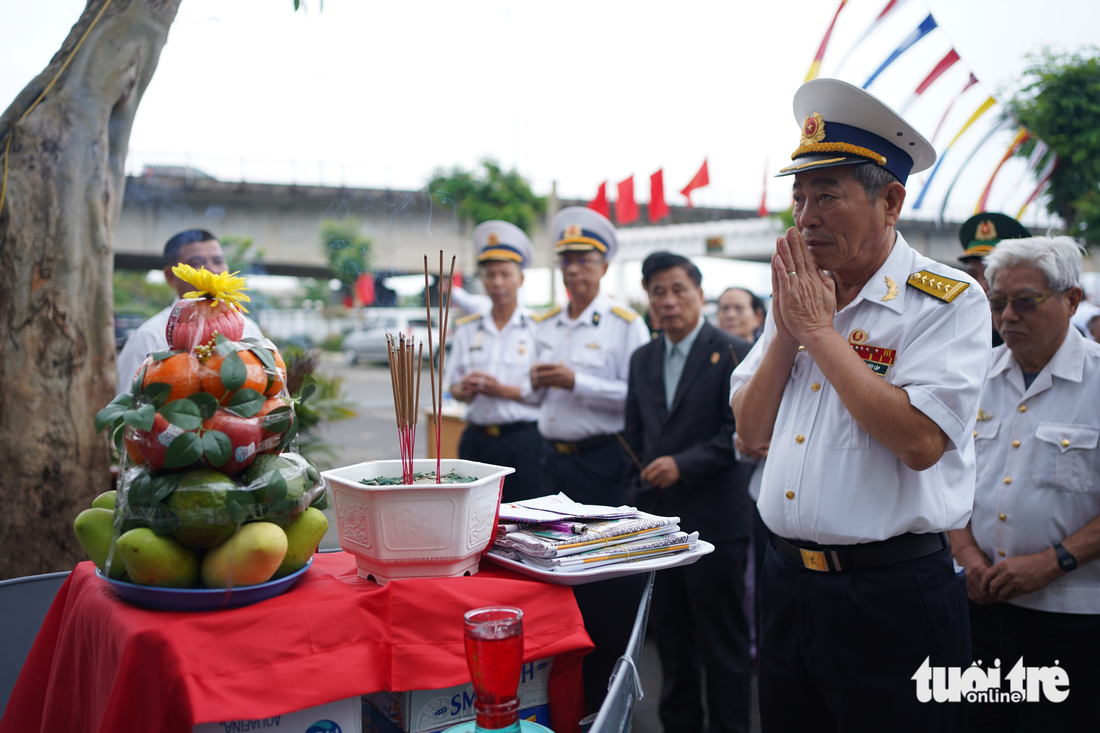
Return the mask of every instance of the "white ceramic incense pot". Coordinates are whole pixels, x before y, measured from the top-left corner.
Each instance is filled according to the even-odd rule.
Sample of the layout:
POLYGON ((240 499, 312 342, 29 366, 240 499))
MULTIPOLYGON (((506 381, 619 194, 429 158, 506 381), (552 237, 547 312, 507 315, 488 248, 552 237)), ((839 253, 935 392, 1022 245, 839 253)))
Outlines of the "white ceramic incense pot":
MULTIPOLYGON (((402 476, 401 460, 370 461, 323 472, 332 490, 341 548, 355 556, 360 577, 373 579, 380 584, 399 578, 457 577, 477 573, 482 554, 493 544, 504 478, 514 472, 514 468, 456 459, 442 459, 441 472, 475 477, 470 483, 367 486, 359 480, 402 476)), ((435 459, 416 459, 413 472, 435 473, 435 459)))

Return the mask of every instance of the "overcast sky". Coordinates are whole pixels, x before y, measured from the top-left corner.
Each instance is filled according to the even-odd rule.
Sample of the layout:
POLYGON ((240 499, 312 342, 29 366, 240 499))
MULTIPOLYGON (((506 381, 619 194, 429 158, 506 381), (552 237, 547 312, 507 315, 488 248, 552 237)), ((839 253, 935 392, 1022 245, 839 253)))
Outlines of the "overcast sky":
MULTIPOLYGON (((356 0, 305 1, 307 12, 293 12, 291 0, 184 0, 137 117, 131 139, 131 171, 147 162, 190 163, 220 178, 421 188, 436 167, 472 166, 485 155, 517 167, 544 194, 556 180, 560 196, 591 198, 602 179, 614 183, 633 173, 638 200, 648 200, 648 175, 663 166, 669 203, 684 203, 677 192, 708 157, 712 186, 695 194, 696 203, 756 208, 768 172, 768 205, 779 210, 789 202, 789 180, 769 177, 787 161, 799 138, 790 104, 840 0, 776 0, 664 3, 604 1, 538 3, 479 0, 390 3, 356 0)), ((953 45, 963 57, 906 114, 928 138, 973 69, 983 83, 957 100, 935 144, 940 151, 986 96, 1008 94, 1024 66, 1021 57, 1048 42, 1065 49, 1100 40, 1100 4, 1094 0, 909 0, 857 48, 852 46, 887 0, 850 0, 839 17, 821 73, 860 85, 934 7, 939 26, 878 78, 870 90, 896 108, 953 45)), ((0 104, 6 105, 54 54, 85 4, 77 0, 0 0, 0 104)), ((947 208, 948 219, 965 220, 1012 137, 1005 131, 983 147, 957 183, 947 208)), ((932 217, 965 157, 996 121, 995 108, 960 139, 917 216, 932 217)), ((1001 170, 988 207, 1014 214, 1035 184, 1017 160, 1001 170)), ((909 180, 908 214, 925 178, 920 173, 909 180)), ((1034 205, 1023 219, 1035 221, 1034 205)))

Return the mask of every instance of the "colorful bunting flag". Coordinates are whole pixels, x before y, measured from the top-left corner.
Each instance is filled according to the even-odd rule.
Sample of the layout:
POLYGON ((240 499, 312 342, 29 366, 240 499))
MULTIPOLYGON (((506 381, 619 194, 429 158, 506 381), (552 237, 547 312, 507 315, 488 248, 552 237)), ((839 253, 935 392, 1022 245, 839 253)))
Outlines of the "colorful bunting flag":
POLYGON ((849 0, 841 0, 840 4, 831 22, 826 31, 808 72, 805 81, 809 81, 817 77, 820 71, 821 64, 832 32, 840 13, 849 0))
POLYGON ((908 109, 920 96, 926 90, 948 69, 956 63, 959 59, 958 53, 953 48, 936 65, 928 75, 917 87, 911 96, 901 107, 900 112, 903 116, 908 109))
POLYGON ((889 0, 884 7, 859 38, 848 50, 837 65, 837 70, 833 76, 839 76, 839 71, 846 63, 854 51, 890 14, 905 4, 906 0, 889 0))
POLYGON ((689 208, 693 207, 691 199, 691 192, 697 189, 709 185, 709 176, 706 158, 699 170, 685 188, 681 190, 681 194, 687 198, 689 208))
POLYGON ((660 169, 650 176, 651 188, 650 202, 648 208, 648 218, 651 223, 655 223, 669 214, 670 210, 665 201, 663 182, 663 169, 660 169))
POLYGON ((1025 128, 1021 127, 993 172, 982 193, 975 207, 974 214, 976 215, 985 211, 988 197, 995 178, 1005 163, 1022 144, 1030 138, 1030 132, 1025 128))
POLYGON ((919 209, 928 190, 949 151, 954 144, 972 124, 984 114, 996 101, 990 96, 971 116, 959 131, 951 142, 939 156, 935 166, 932 170, 921 191, 914 205, 913 209, 919 209))
POLYGON ((930 140, 934 147, 936 139, 954 104, 970 87, 977 83, 977 78, 971 73, 966 83, 963 88, 957 96, 951 100, 947 107, 930 140))
POLYGON ((1047 164, 1044 169, 1039 175, 1039 182, 1032 194, 1028 198, 1020 209, 1015 218, 1019 220, 1027 208, 1048 186, 1053 173, 1058 168, 1059 159, 1056 154, 1052 154, 1047 164))
POLYGON ((936 21, 930 13, 913 32, 894 50, 874 73, 869 78, 862 88, 867 89, 882 72, 892 63, 916 43, 937 27, 936 21))
POLYGON ((599 213, 605 217, 610 219, 610 204, 607 198, 606 185, 606 181, 601 183, 595 198, 587 204, 587 207, 599 213))
POLYGON ((639 217, 639 209, 634 196, 634 190, 633 175, 616 185, 619 193, 615 204, 616 220, 619 225, 625 225, 636 221, 639 217))
POLYGON ((947 204, 954 188, 969 164, 986 143, 999 133, 1007 128, 1017 124, 1013 119, 1009 118, 997 121, 973 149, 959 168, 947 189, 938 212, 936 220, 938 225, 942 225, 947 204))

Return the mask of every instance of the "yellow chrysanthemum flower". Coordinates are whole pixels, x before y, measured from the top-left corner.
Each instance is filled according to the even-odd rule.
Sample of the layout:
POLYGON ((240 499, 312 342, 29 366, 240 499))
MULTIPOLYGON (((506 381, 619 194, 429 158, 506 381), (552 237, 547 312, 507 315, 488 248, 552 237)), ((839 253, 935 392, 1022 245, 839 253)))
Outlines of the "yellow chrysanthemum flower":
POLYGON ((194 286, 197 290, 186 293, 183 297, 188 298, 207 298, 220 302, 245 313, 249 312, 241 303, 250 301, 249 296, 244 295, 241 291, 250 289, 245 286, 246 280, 242 277, 237 277, 238 272, 214 274, 204 268, 196 269, 186 264, 178 264, 172 268, 172 272, 180 279, 194 286))

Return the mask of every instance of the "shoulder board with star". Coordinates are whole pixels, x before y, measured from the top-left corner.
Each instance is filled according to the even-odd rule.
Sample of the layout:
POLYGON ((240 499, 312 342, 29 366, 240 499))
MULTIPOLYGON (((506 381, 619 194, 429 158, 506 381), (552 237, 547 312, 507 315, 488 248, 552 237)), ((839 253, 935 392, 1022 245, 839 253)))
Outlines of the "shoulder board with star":
POLYGON ((457 319, 456 318, 455 325, 457 327, 470 323, 475 322, 483 317, 484 313, 473 313, 475 314, 470 314, 457 319))
POLYGON ((538 314, 533 314, 529 317, 535 322, 540 323, 549 319, 561 312, 562 308, 559 304, 548 310, 538 314))
POLYGON ((630 309, 619 306, 612 306, 610 310, 614 314, 627 322, 632 322, 640 316, 637 313, 630 309))
POLYGON ((907 284, 923 292, 948 303, 952 301, 969 287, 969 283, 948 278, 928 271, 923 270, 910 275, 907 284))

